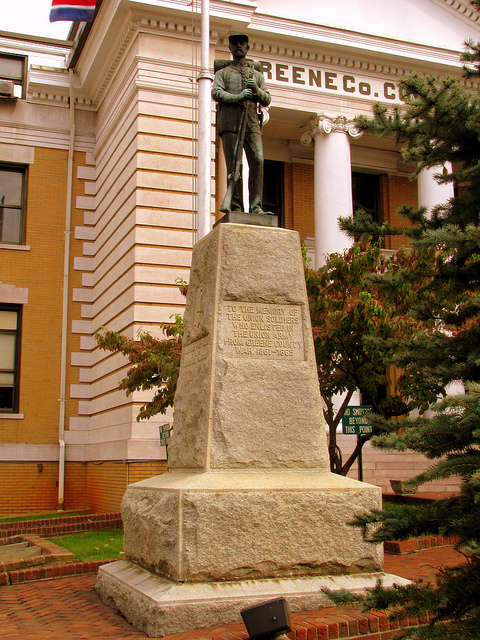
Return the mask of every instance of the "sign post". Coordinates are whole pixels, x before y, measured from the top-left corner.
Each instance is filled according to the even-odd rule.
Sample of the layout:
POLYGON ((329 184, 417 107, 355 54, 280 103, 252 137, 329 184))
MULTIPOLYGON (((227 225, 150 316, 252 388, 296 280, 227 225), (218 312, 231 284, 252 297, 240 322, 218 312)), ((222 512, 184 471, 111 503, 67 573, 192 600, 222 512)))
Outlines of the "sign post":
MULTIPOLYGON (((357 435, 357 443, 361 435, 372 433, 372 426, 365 414, 371 411, 372 407, 369 405, 363 405, 361 406, 351 406, 347 407, 342 418, 342 425, 343 433, 346 434, 357 435)), ((358 477, 360 481, 363 481, 363 467, 362 450, 360 449, 358 460, 358 477)))
POLYGON ((171 425, 168 423, 165 424, 161 425, 160 424, 159 429, 160 445, 166 447, 167 451, 167 460, 168 458, 168 444, 170 439, 171 429, 171 425))

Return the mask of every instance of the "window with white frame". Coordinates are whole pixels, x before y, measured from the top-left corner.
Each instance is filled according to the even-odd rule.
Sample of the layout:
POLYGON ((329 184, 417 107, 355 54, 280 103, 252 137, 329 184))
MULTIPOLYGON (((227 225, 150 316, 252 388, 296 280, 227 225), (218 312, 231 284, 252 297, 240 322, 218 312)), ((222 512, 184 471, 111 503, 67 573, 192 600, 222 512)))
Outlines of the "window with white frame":
POLYGON ((25 239, 26 195, 26 168, 16 166, 0 165, 0 243, 17 244, 25 244, 25 239))
POLYGON ((0 304, 0 413, 18 413, 19 399, 19 378, 20 356, 20 341, 21 319, 22 307, 19 305, 6 305, 0 304))

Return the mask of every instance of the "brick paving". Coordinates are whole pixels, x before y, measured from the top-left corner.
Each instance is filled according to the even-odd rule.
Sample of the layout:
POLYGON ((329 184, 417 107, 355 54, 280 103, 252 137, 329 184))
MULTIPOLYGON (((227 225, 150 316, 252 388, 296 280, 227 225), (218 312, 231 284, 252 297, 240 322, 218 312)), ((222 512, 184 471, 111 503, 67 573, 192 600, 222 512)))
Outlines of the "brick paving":
MULTIPOLYGON (((139 640, 148 637, 127 623, 124 618, 102 603, 94 590, 96 575, 88 574, 55 579, 0 586, 0 637, 4 640, 139 640)), ((306 612, 291 614, 294 632, 288 636, 295 640, 337 637, 356 637, 355 630, 362 636, 368 627, 369 632, 382 631, 389 635, 387 618, 382 614, 360 614, 352 608, 331 608, 316 612, 306 612)), ((450 546, 443 546, 407 553, 385 556, 385 571, 411 579, 433 580, 438 567, 457 564, 463 557, 450 546)), ((248 638, 242 623, 235 624, 170 636, 169 640, 243 640, 248 638)), ((369 637, 393 637, 383 634, 369 637)))

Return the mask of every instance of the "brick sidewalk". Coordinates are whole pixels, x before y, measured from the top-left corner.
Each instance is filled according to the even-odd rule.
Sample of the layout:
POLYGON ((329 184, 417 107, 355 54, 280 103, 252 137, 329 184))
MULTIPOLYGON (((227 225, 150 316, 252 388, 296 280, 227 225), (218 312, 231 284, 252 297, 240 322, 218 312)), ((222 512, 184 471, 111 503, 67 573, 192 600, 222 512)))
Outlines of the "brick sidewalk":
MULTIPOLYGON (((125 619, 103 604, 94 591, 96 575, 82 575, 0 587, 0 629, 2 640, 106 640, 139 640, 148 637, 127 623, 125 619)), ((319 612, 305 612, 292 614, 293 632, 289 637, 297 640, 357 637, 353 634, 357 628, 359 634, 365 634, 367 626, 370 632, 378 631, 375 637, 379 639, 391 637, 384 614, 361 616, 351 608, 336 609, 330 608, 319 612)), ((385 556, 385 571, 411 579, 433 580, 437 568, 458 563, 463 558, 451 547, 438 547, 407 554, 385 556)), ((232 640, 248 638, 241 623, 169 637, 169 640, 232 640)))

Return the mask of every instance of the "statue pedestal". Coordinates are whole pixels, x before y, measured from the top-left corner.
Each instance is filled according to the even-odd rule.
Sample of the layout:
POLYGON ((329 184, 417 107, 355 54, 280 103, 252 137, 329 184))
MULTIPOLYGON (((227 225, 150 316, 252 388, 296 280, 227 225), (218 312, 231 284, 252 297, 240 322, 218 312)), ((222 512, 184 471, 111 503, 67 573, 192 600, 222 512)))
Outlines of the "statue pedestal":
POLYGON ((218 224, 229 223, 243 224, 270 227, 278 227, 278 216, 267 214, 253 214, 245 212, 227 212, 214 224, 214 229, 218 224))
POLYGON ((169 472, 129 486, 122 501, 126 561, 103 566, 96 585, 102 598, 120 609, 127 619, 150 635, 158 636, 238 620, 241 608, 272 597, 286 596, 292 610, 315 608, 328 604, 321 586, 357 588, 374 585, 383 564, 382 546, 365 543, 359 531, 347 525, 354 515, 381 506, 381 489, 330 473, 325 431, 298 234, 289 230, 223 223, 195 245, 187 301, 181 368, 175 399, 174 427, 169 448, 169 472))

